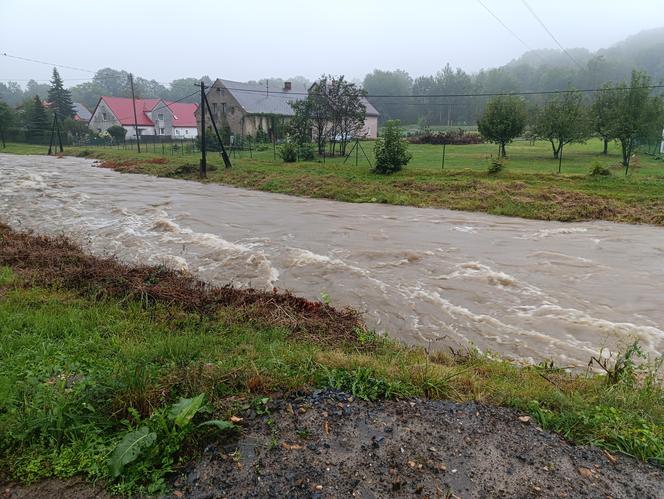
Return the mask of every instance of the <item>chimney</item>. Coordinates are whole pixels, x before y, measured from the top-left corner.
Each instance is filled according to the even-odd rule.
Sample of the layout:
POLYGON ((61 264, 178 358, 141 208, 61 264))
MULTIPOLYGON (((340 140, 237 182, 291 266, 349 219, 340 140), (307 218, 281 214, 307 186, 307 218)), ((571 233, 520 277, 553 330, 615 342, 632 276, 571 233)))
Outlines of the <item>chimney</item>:
POLYGON ((290 81, 286 81, 285 83, 284 81, 284 91, 291 91, 292 87, 292 85, 290 81))

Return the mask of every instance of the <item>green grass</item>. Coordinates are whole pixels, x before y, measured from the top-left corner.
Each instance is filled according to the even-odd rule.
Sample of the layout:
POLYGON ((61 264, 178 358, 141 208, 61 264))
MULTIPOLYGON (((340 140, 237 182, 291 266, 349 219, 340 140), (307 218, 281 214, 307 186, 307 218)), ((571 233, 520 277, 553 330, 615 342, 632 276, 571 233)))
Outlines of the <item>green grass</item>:
MULTIPOLYGON (((207 181, 272 192, 361 203, 368 202, 446 208, 536 219, 570 221, 601 219, 613 221, 664 225, 664 161, 647 155, 637 157, 627 177, 619 165, 620 155, 616 144, 611 144, 607 157, 601 154, 600 140, 592 140, 587 143, 570 145, 565 149, 562 174, 557 174, 558 162, 552 158, 550 143, 517 141, 508 147, 509 160, 501 173, 493 175, 487 173, 490 157, 496 153, 495 145, 487 144, 447 147, 445 169, 441 170, 442 146, 412 145, 413 160, 402 172, 388 176, 374 175, 361 153, 358 167, 354 165, 354 156, 343 165, 343 158, 288 164, 275 160, 273 150, 253 151, 251 159, 247 151, 232 157, 233 169, 224 169, 218 154, 209 153, 210 170, 207 181), (609 177, 594 177, 589 174, 595 165, 608 167, 612 173, 609 177)), ((99 158, 120 171, 197 179, 199 154, 178 155, 161 154, 161 146, 144 145, 144 153, 114 148, 68 148, 64 153, 99 158)), ((46 147, 12 144, 3 151, 17 154, 46 153, 46 147)), ((367 141, 362 145, 372 159, 373 144, 367 141)))
POLYGON ((610 385, 605 377, 567 373, 552 366, 520 367, 473 352, 458 355, 432 354, 364 333, 357 343, 326 347, 316 342, 292 339, 285 330, 204 317, 170 306, 142 301, 103 299, 57 288, 35 287, 6 267, 0 269, 0 464, 6 477, 26 481, 49 477, 65 478, 75 475, 106 482, 117 493, 164 493, 168 474, 196 455, 206 442, 221 435, 212 427, 197 424, 211 418, 225 420, 247 405, 266 411, 266 398, 275 393, 329 386, 343 389, 367 400, 414 396, 500 404, 529 412, 542 427, 553 429, 575 442, 596 444, 614 452, 621 452, 664 465, 664 392, 655 372, 627 365, 610 385), (119 478, 113 478, 107 463, 118 443, 141 427, 157 435, 155 444, 126 466, 119 478), (194 424, 179 429, 168 417, 169 408, 182 397, 192 397, 205 393, 205 410, 195 416, 194 424))

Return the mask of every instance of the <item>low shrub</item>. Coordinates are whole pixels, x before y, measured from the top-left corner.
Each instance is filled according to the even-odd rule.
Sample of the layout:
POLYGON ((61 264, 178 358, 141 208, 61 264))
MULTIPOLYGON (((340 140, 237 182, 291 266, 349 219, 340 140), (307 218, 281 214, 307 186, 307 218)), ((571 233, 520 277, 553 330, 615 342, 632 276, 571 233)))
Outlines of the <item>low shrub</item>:
POLYGON ((499 158, 494 158, 496 159, 491 159, 487 170, 489 174, 497 174, 501 172, 504 168, 505 166, 505 162, 504 160, 499 158))
POLYGON ((411 160, 412 155, 408 150, 408 142, 402 139, 402 133, 399 120, 391 120, 387 122, 385 130, 382 135, 376 141, 374 149, 376 161, 375 173, 389 174, 399 171, 411 160))
POLYGON ((297 161, 298 157, 298 149, 296 145, 290 142, 286 142, 281 146, 279 150, 279 154, 283 161, 287 163, 292 163, 297 161))
POLYGON ((469 133, 461 129, 454 131, 446 131, 432 132, 427 127, 424 131, 412 136, 408 138, 409 142, 415 144, 427 144, 440 145, 444 144, 459 145, 466 145, 483 143, 482 137, 476 133, 469 133))
POLYGON ((590 175, 591 176, 595 177, 596 176, 610 176, 611 174, 609 168, 605 167, 600 164, 595 164, 591 170, 590 175))
POLYGON ((299 161, 313 161, 315 158, 315 152, 313 144, 301 144, 299 147, 299 161))

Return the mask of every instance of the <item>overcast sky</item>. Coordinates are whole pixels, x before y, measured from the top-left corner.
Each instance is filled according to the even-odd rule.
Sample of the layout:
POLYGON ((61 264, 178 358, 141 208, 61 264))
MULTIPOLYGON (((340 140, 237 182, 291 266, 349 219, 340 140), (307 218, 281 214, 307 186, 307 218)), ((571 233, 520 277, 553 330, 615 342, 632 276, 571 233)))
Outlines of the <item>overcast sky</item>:
MULTIPOLYGON (((95 70, 104 67, 127 70, 144 77, 166 82, 178 77, 207 75, 242 81, 269 76, 284 77, 302 75, 312 79, 323 73, 341 74, 359 79, 374 69, 405 69, 413 76, 435 73, 448 62, 469 71, 503 65, 527 50, 475 0, 335 0, 329 3, 303 0, 280 1, 176 0, 0 0, 0 52, 18 56, 95 70)), ((608 46, 642 30, 664 25, 664 0, 529 0, 529 4, 565 47, 585 47, 592 50, 608 46)), ((520 0, 481 0, 531 48, 555 48, 555 44, 520 0)), ((0 80, 49 79, 51 67, 12 59, 0 55, 0 80)), ((60 69, 69 86, 90 75, 80 71, 60 69)))

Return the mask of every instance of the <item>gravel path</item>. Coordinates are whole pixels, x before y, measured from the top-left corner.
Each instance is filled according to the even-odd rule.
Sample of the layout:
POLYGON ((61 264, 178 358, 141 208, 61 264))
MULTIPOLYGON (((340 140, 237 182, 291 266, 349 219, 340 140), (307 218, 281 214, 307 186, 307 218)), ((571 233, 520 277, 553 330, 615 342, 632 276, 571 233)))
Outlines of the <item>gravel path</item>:
MULTIPOLYGON (((241 415, 244 429, 241 438, 208 446, 199 460, 174 479, 172 497, 198 499, 254 497, 296 498, 399 497, 457 498, 496 497, 523 498, 537 497, 600 498, 664 498, 664 470, 621 455, 614 456, 594 447, 571 445, 556 435, 541 430, 526 417, 512 410, 472 403, 463 404, 441 401, 408 400, 371 403, 352 399, 348 394, 332 391, 320 391, 311 395, 270 402, 268 414, 257 414, 253 409, 241 415)), ((67 482, 49 480, 30 486, 3 485, 4 498, 66 498, 109 497, 100 487, 95 488, 75 480, 67 482)))
POLYGON ((327 391, 308 396, 275 403, 270 415, 249 416, 244 420, 247 430, 239 443, 207 448, 203 458, 175 482, 176 490, 191 498, 236 497, 411 497, 548 497, 649 498, 664 497, 664 471, 623 456, 608 455, 599 449, 585 446, 572 446, 559 437, 544 431, 512 410, 490 406, 416 400, 375 403, 354 400, 346 394, 327 391))

